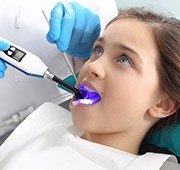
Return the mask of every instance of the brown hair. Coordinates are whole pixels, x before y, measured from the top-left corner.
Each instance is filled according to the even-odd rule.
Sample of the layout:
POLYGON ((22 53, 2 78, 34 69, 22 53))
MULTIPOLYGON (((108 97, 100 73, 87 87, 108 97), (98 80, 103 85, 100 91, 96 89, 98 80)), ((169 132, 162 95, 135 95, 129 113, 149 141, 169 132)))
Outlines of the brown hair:
POLYGON ((107 24, 106 28, 112 23, 120 19, 124 18, 128 18, 135 19, 142 22, 146 23, 151 29, 157 46, 159 52, 159 56, 156 68, 159 74, 159 78, 160 88, 162 92, 164 92, 174 99, 177 104, 177 108, 176 112, 172 115, 168 117, 159 120, 150 130, 148 134, 171 123, 176 123, 180 121, 180 21, 177 19, 153 12, 142 7, 143 8, 131 8, 124 10, 120 10, 118 16, 113 19, 107 24))

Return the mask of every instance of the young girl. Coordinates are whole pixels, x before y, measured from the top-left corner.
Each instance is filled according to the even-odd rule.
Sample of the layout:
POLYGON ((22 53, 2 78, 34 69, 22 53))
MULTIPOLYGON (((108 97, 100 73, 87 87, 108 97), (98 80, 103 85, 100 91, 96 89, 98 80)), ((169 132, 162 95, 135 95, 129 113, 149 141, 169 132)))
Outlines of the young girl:
POLYGON ((38 109, 23 122, 7 140, 1 147, 0 154, 0 169, 5 170, 38 169, 49 170, 94 169, 98 170, 107 169, 115 170, 120 169, 129 169, 133 170, 146 169, 152 170, 159 169, 162 165, 169 157, 169 155, 148 153, 140 156, 138 152, 142 141, 148 132, 155 128, 180 119, 179 107, 180 105, 180 80, 179 76, 180 66, 180 21, 176 19, 163 16, 152 12, 142 8, 132 8, 123 11, 108 24, 102 36, 97 39, 94 45, 94 50, 92 55, 82 68, 79 77, 79 82, 84 85, 100 94, 101 99, 98 103, 91 105, 73 105, 74 97, 70 103, 70 108, 72 113, 73 127, 69 119, 70 116, 68 112, 57 106, 48 103, 38 109))
POLYGON ((107 25, 106 29, 103 35, 97 39, 94 45, 94 51, 90 59, 84 64, 79 77, 79 81, 89 87, 98 91, 101 95, 102 100, 97 104, 90 107, 74 107, 70 105, 71 110, 73 114, 73 124, 84 131, 84 138, 91 141, 109 146, 135 154, 137 154, 142 140, 149 130, 156 124, 156 126, 174 119, 174 117, 180 118, 179 108, 180 96, 180 21, 178 20, 161 16, 142 9, 130 9, 122 12, 107 25))

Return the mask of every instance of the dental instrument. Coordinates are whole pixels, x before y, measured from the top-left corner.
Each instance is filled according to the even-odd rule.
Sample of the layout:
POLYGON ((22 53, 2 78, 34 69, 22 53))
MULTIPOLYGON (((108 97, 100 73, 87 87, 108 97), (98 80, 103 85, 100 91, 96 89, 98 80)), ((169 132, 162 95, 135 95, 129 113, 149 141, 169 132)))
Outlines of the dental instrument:
MULTIPOLYGON (((68 67, 76 82, 79 87, 79 83, 76 77, 72 67, 68 58, 65 52, 63 52, 63 54, 66 64, 68 67)), ((49 27, 50 23, 49 25, 49 19, 48 21, 47 15, 46 15, 44 10, 42 10, 42 13, 49 27)))
POLYGON ((79 105, 80 104, 91 105, 96 103, 100 101, 101 100, 101 96, 95 91, 90 89, 83 84, 82 83, 79 87, 79 90, 83 97, 84 98, 80 99, 82 98, 74 100, 72 103, 73 106, 79 105))
POLYGON ((76 88, 66 83, 55 75, 49 71, 48 67, 47 67, 41 59, 37 56, 9 41, 2 37, 0 37, 0 39, 1 39, 9 43, 10 44, 10 48, 8 50, 2 51, 0 52, 1 54, 1 56, 0 56, 3 61, 17 69, 22 72, 30 76, 37 77, 46 78, 58 83, 65 87, 74 93, 75 93, 76 98, 82 98, 82 95, 81 95, 79 90, 76 88))
MULTIPOLYGON (((76 96, 76 98, 72 103, 73 106, 76 106, 80 104, 91 105, 96 103, 100 101, 101 100, 101 96, 96 92, 92 90, 89 89, 89 88, 82 84, 80 85, 76 77, 69 60, 65 52, 63 52, 64 58, 68 67, 76 82, 79 87, 79 90, 82 96, 81 98, 77 98, 76 96)), ((46 15, 44 10, 42 10, 43 15, 48 25, 50 25, 48 20, 47 15, 46 15)))

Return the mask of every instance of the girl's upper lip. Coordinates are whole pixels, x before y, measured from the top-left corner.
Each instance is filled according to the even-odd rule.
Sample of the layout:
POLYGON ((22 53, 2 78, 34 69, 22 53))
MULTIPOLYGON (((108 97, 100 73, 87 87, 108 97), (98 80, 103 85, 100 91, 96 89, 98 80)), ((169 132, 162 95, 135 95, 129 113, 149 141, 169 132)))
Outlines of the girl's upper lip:
POLYGON ((82 81, 81 84, 83 84, 91 90, 92 90, 97 92, 97 90, 91 83, 86 81, 82 81))

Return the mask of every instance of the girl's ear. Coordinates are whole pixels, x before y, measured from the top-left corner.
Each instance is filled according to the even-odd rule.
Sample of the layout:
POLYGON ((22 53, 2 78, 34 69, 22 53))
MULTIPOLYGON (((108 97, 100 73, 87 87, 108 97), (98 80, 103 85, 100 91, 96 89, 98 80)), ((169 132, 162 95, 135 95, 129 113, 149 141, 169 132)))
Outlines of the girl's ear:
POLYGON ((169 96, 165 96, 167 97, 158 100, 158 102, 156 102, 156 104, 149 108, 149 113, 152 117, 157 118, 164 118, 169 116, 176 112, 177 108, 178 110, 178 105, 176 101, 171 97, 169 96))

